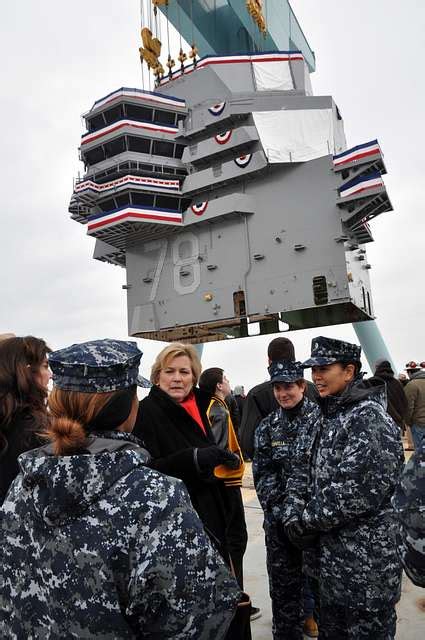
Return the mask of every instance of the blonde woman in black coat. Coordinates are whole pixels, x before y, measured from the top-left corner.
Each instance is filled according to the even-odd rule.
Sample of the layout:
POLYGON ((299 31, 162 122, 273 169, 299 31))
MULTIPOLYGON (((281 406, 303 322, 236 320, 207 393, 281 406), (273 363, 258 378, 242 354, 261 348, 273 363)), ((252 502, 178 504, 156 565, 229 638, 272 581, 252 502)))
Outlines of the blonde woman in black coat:
POLYGON ((173 343, 162 350, 157 357, 151 371, 151 381, 153 385, 148 396, 140 402, 138 416, 133 434, 139 438, 152 457, 150 466, 158 471, 183 480, 187 488, 193 505, 203 523, 205 529, 223 557, 227 560, 225 511, 224 506, 226 497, 223 482, 213 476, 214 468, 220 464, 239 465, 239 459, 227 451, 215 445, 206 413, 210 400, 210 395, 203 392, 196 387, 201 370, 201 365, 196 350, 193 346, 179 343, 173 343))

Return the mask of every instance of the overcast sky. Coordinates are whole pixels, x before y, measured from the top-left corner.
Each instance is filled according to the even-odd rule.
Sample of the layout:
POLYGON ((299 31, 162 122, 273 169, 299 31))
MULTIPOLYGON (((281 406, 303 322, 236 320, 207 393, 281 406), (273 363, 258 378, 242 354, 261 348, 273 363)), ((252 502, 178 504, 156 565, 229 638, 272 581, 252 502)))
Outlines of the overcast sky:
MULTIPOLYGON (((78 160, 78 146, 83 127, 80 117, 97 99, 122 86, 141 87, 141 74, 138 56, 140 21, 140 0, 61 0, 25 0, 3 3, 1 21, 2 98, 0 104, 2 127, 0 160, 2 189, 0 252, 0 331, 13 331, 19 335, 32 334, 45 338, 54 349, 75 342, 104 337, 127 338, 126 296, 120 285, 125 283, 125 270, 92 260, 94 241, 86 236, 85 227, 69 219, 68 208, 73 178, 84 168, 78 160)), ((333 95, 343 116, 349 147, 377 137, 384 153, 388 172, 385 181, 395 212, 383 214, 371 224, 375 242, 368 247, 374 303, 378 324, 398 370, 410 359, 425 360, 424 327, 425 307, 424 284, 424 112, 425 3, 415 0, 356 0, 293 0, 292 6, 316 55, 317 71, 311 76, 315 95, 333 95)), ((203 359, 204 366, 223 366, 233 384, 245 384, 246 388, 266 378, 266 348, 270 336, 206 344, 203 359)), ((320 334, 356 341, 350 325, 289 333, 300 359, 307 357, 312 336, 320 334)), ((144 353, 142 369, 146 375, 162 343, 137 340, 144 353)))

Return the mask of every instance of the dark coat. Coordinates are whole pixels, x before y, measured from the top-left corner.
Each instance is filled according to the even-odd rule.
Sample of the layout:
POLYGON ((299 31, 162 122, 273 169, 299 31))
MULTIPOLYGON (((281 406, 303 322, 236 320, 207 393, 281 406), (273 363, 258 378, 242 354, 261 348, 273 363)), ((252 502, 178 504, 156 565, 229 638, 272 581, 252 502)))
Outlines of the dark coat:
POLYGON ((37 435, 37 431, 40 427, 30 414, 18 412, 7 426, 0 426, 0 433, 1 437, 0 442, 0 504, 2 504, 13 481, 19 472, 18 458, 20 454, 40 446, 43 443, 37 435))
POLYGON ((219 541, 219 550, 225 555, 225 491, 223 482, 217 479, 200 477, 194 462, 194 448, 208 447, 215 444, 206 414, 211 397, 198 389, 194 390, 197 404, 205 427, 206 435, 184 408, 171 399, 169 395, 154 385, 147 397, 140 402, 138 415, 133 434, 140 439, 152 457, 150 466, 160 472, 183 480, 187 488, 193 505, 204 525, 207 532, 219 541))
POLYGON ((408 403, 402 384, 394 377, 394 373, 389 362, 385 361, 379 364, 373 377, 385 382, 387 397, 387 409, 388 413, 399 426, 403 427, 407 415, 408 403))
MULTIPOLYGON (((277 410, 279 406, 275 398, 272 385, 269 380, 254 387, 249 391, 244 404, 239 435, 242 450, 245 456, 252 458, 254 454, 254 444, 255 430, 262 420, 272 412, 277 410)), ((316 389, 312 383, 307 380, 306 396, 312 401, 317 403, 319 397, 316 389)))

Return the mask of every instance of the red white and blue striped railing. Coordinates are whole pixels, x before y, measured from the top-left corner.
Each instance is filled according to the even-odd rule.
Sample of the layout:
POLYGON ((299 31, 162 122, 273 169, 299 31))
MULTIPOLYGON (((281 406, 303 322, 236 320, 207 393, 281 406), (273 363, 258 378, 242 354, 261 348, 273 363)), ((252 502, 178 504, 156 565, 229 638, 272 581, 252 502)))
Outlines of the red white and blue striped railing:
POLYGON ((118 179, 102 184, 98 184, 90 180, 86 180, 75 184, 74 193, 84 193, 88 191, 102 194, 111 190, 113 191, 122 186, 139 186, 151 190, 163 189, 171 191, 179 191, 179 180, 166 180, 140 176, 127 175, 118 179))
POLYGON ((333 156, 333 163, 335 168, 342 168, 346 165, 356 162, 367 161, 368 158, 382 154, 378 141, 376 139, 369 142, 358 145, 339 154, 333 156))
POLYGON ((88 232, 89 234, 107 227, 113 225, 124 222, 148 222, 159 223, 182 224, 183 217, 181 212, 173 210, 149 207, 127 206, 107 212, 91 215, 88 219, 88 232))
POLYGON ((339 194, 341 198, 351 197, 360 195, 367 195, 367 192, 373 189, 384 187, 384 183, 381 175, 378 171, 373 173, 357 177, 345 183, 339 190, 339 194))
POLYGON ((176 135, 178 131, 177 127, 158 124, 151 122, 145 122, 123 119, 94 132, 90 133, 86 133, 82 135, 81 146, 89 143, 118 130, 126 127, 145 130, 158 133, 165 133, 173 135, 176 135))
POLYGON ((185 100, 167 95, 135 88, 122 87, 95 101, 91 109, 82 116, 85 117, 89 116, 91 112, 98 109, 109 105, 124 98, 129 98, 133 100, 139 100, 144 103, 152 104, 152 106, 174 107, 178 109, 186 108, 185 100))
POLYGON ((163 85, 179 76, 188 74, 194 71, 214 65, 231 64, 237 64, 257 62, 282 62, 303 61, 304 57, 301 51, 277 51, 275 52, 266 52, 255 54, 236 54, 224 56, 216 55, 208 55, 198 61, 196 65, 191 64, 185 67, 182 75, 182 70, 177 70, 173 72, 172 77, 166 76, 161 80, 160 84, 163 85))

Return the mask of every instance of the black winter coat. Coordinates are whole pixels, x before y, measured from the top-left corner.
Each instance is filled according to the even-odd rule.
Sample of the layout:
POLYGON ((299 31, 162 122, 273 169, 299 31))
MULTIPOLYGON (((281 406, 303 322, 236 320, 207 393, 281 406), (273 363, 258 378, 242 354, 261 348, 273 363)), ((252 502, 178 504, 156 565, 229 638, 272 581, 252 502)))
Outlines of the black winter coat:
POLYGON ((193 505, 211 538, 219 540, 218 549, 226 557, 225 530, 225 511, 226 497, 223 481, 213 478, 201 478, 195 466, 193 454, 194 448, 208 447, 215 444, 206 414, 211 397, 198 389, 194 389, 197 404, 206 431, 206 435, 185 409, 177 403, 166 393, 154 384, 147 397, 140 402, 138 415, 133 434, 140 439, 152 457, 149 466, 160 472, 183 480, 188 490, 193 505))
POLYGON ((407 399, 402 384, 394 377, 394 373, 389 362, 385 361, 380 363, 376 369, 374 376, 371 380, 378 379, 385 382, 387 397, 387 412, 400 427, 404 426, 407 413, 408 405, 407 399))
POLYGON ((0 505, 2 504, 13 481, 19 473, 18 458, 20 454, 40 446, 43 444, 37 435, 37 431, 40 427, 30 414, 18 412, 7 426, 0 425, 0 505))

